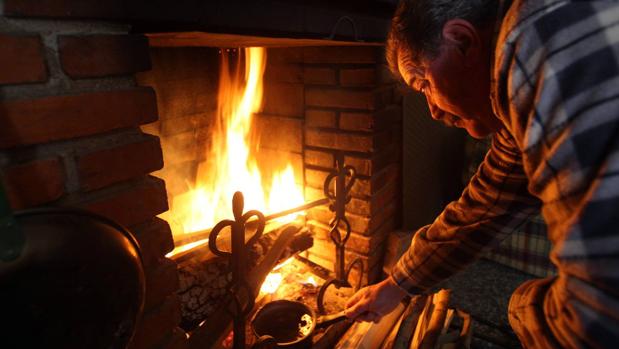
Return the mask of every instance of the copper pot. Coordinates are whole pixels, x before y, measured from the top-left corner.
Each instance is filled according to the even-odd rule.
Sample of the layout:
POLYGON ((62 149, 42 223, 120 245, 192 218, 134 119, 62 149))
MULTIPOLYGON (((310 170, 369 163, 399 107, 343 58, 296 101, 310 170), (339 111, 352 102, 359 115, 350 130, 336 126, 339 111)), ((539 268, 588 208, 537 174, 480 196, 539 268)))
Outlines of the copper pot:
POLYGON ((311 336, 317 328, 323 328, 335 323, 347 319, 343 311, 335 314, 319 316, 317 317, 313 309, 300 302, 285 300, 277 300, 266 304, 258 310, 251 321, 251 325, 255 335, 259 338, 259 341, 265 342, 272 338, 277 348, 307 348, 311 347, 311 336))
POLYGON ((25 241, 19 257, 11 261, 0 261, 0 307, 5 320, 0 332, 0 337, 6 343, 15 343, 24 348, 124 348, 129 342, 143 308, 145 288, 143 268, 138 244, 128 231, 109 219, 89 212, 70 209, 44 209, 18 212, 14 215, 25 241))

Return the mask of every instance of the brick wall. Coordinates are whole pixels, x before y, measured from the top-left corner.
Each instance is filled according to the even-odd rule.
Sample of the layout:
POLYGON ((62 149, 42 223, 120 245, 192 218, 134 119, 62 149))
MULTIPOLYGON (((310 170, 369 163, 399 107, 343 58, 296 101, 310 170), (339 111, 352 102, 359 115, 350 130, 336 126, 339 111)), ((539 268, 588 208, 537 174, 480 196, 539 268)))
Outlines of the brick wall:
MULTIPOLYGON (((155 92, 150 88, 137 86, 132 74, 150 69, 151 65, 146 37, 130 34, 128 25, 99 21, 73 21, 84 9, 79 1, 62 1, 40 3, 6 0, 0 3, 0 178, 7 189, 13 209, 21 209, 47 205, 86 208, 107 216, 128 227, 136 236, 142 248, 146 275, 146 308, 130 348, 183 348, 186 335, 176 327, 181 318, 176 292, 179 283, 175 263, 163 256, 174 247, 169 225, 155 216, 167 210, 166 189, 163 181, 148 174, 163 167, 160 139, 142 132, 140 126, 157 120, 158 114, 155 92), (48 9, 54 13, 40 14, 41 9, 48 9), (52 19, 31 19, 37 16, 51 17, 52 19)), ((107 13, 94 11, 88 16, 94 18, 107 13)))
MULTIPOLYGON (((374 282, 380 277, 387 235, 399 224, 400 198, 401 98, 384 62, 383 47, 317 47, 303 49, 302 56, 305 101, 304 156, 306 191, 306 200, 312 200, 323 196, 322 190, 324 179, 334 166, 335 152, 344 151, 345 163, 356 167, 358 178, 351 191, 352 199, 347 206, 347 215, 353 230, 347 245, 347 263, 359 257, 364 261, 367 273, 363 276, 365 281, 374 282)), ((316 235, 314 246, 309 252, 310 259, 326 267, 332 268, 334 246, 328 237, 328 223, 333 214, 324 206, 311 211, 309 216, 316 235)))

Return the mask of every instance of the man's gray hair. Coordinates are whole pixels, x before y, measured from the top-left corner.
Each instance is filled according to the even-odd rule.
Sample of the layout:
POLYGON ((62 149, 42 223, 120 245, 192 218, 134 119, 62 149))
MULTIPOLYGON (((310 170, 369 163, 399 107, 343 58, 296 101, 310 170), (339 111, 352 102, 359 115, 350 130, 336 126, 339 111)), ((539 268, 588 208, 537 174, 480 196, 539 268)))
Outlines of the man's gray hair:
POLYGON ((411 50, 414 59, 418 59, 424 56, 429 58, 437 54, 442 36, 442 29, 445 23, 453 19, 463 19, 479 27, 495 19, 498 0, 401 0, 392 20, 387 42, 387 60, 392 71, 397 74, 397 64, 398 50, 403 49, 411 50))

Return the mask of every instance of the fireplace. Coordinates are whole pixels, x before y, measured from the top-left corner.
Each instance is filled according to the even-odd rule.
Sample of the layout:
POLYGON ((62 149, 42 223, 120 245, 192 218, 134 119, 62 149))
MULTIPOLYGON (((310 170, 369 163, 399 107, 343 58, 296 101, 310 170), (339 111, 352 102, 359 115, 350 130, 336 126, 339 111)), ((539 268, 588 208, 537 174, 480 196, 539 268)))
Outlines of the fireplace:
MULTIPOLYGON (((357 178, 345 211, 352 231, 346 246, 346 261, 360 258, 365 266, 362 283, 372 283, 380 278, 387 237, 399 224, 400 194, 401 103, 397 87, 386 68, 381 44, 390 7, 386 1, 376 1, 380 16, 374 18, 371 4, 359 5, 352 21, 340 5, 330 7, 327 3, 310 6, 301 1, 286 5, 275 1, 268 4, 281 6, 282 12, 302 8, 330 19, 327 24, 306 22, 306 28, 295 28, 292 15, 283 29, 265 19, 248 25, 241 19, 230 20, 231 27, 222 26, 222 20, 186 17, 182 22, 168 17, 178 15, 159 10, 138 11, 130 5, 76 1, 47 1, 41 2, 0 0, 0 82, 1 114, 4 126, 0 132, 0 163, 3 182, 14 210, 46 205, 78 207, 101 213, 128 227, 137 237, 143 252, 147 284, 145 310, 131 348, 179 348, 187 346, 187 330, 180 327, 182 303, 177 262, 169 253, 174 249, 175 222, 165 218, 174 196, 183 193, 194 178, 214 125, 221 51, 248 45, 267 46, 263 108, 256 116, 257 132, 262 134, 257 157, 285 159, 292 165, 306 203, 324 198, 323 182, 336 165, 337 155, 356 169, 357 178), (210 35, 190 30, 197 24, 212 23, 210 35)), ((329 222, 334 215, 325 204, 309 209, 303 223, 312 234, 313 246, 300 255, 318 266, 333 270, 336 250, 329 236, 329 222)), ((219 3, 221 13, 232 10, 219 3)))

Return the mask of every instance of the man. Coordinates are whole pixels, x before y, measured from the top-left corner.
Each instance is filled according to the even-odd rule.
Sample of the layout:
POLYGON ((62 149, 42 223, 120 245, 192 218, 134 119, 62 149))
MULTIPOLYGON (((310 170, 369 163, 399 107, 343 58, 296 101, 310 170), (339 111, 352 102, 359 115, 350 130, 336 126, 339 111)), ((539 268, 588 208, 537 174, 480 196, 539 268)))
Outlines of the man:
POLYGON ((436 220, 416 233, 409 249, 397 263, 387 280, 359 291, 348 303, 348 317, 374 322, 395 308, 404 295, 422 293, 476 260, 486 248, 515 229, 528 217, 541 209, 553 247, 550 258, 558 269, 558 276, 524 283, 513 293, 509 307, 510 323, 526 348, 580 347, 619 348, 619 2, 606 1, 516 0, 510 2, 491 0, 405 0, 400 4, 392 22, 387 52, 391 68, 411 87, 425 94, 433 118, 449 125, 466 129, 474 138, 493 136, 491 150, 458 201, 449 204, 436 220))

